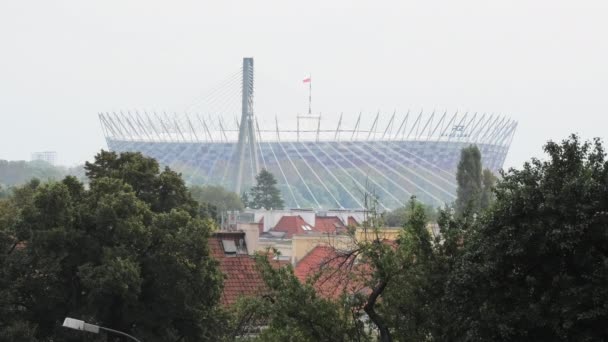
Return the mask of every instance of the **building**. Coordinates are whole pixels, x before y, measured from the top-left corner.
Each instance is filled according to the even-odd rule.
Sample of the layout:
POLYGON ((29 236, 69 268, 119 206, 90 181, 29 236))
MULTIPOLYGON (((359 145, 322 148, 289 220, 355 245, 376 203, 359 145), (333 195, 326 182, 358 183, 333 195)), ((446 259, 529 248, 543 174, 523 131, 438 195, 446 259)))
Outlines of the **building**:
MULTIPOLYGON (((225 275, 224 290, 221 300, 222 305, 231 307, 240 297, 263 296, 267 289, 255 264, 254 253, 269 254, 277 267, 292 265, 296 276, 303 282, 314 276, 314 286, 320 294, 328 298, 336 298, 345 291, 351 293, 359 292, 365 289, 365 280, 369 275, 370 267, 352 265, 345 267, 344 262, 355 261, 347 252, 355 248, 355 241, 378 240, 394 245, 403 228, 384 228, 377 231, 366 231, 362 225, 351 223, 364 221, 364 213, 357 211, 324 212, 318 213, 308 210, 288 210, 274 211, 258 210, 239 214, 235 219, 237 225, 227 225, 225 230, 215 232, 209 240, 211 255, 218 261, 221 272, 225 275)), ((436 227, 429 225, 428 229, 431 233, 436 227)))
POLYGON ((306 254, 294 267, 294 274, 302 283, 311 282, 318 294, 325 298, 332 299, 337 299, 343 294, 368 293, 368 288, 365 282, 370 279, 372 268, 367 265, 363 265, 359 263, 355 263, 355 258, 333 246, 327 245, 317 245, 306 254))
POLYGON ((53 151, 43 151, 41 152, 35 152, 31 153, 31 160, 34 161, 43 161, 52 165, 55 165, 57 160, 57 152, 53 151))
POLYGON ((229 306, 235 303, 241 296, 252 296, 264 291, 265 287, 264 283, 259 272, 257 271, 254 258, 249 255, 245 241, 245 233, 241 232, 218 232, 209 238, 210 253, 219 263, 219 267, 221 271, 225 276, 222 296, 220 301, 223 306, 229 306))
MULTIPOLYGON (((341 249, 347 249, 353 247, 353 241, 360 241, 378 238, 385 240, 396 240, 403 228, 397 227, 386 227, 372 233, 363 228, 361 224, 365 221, 365 212, 360 210, 352 211, 316 211, 299 209, 281 210, 260 210, 249 210, 238 215, 236 219, 237 225, 227 225, 227 230, 244 233, 249 253, 263 252, 273 248, 280 254, 275 258, 295 265, 307 254, 318 245, 329 245, 341 249)), ((434 225, 429 225, 429 231, 433 234, 434 225)))
POLYGON ((275 175, 287 208, 312 208, 317 210, 365 208, 365 194, 374 193, 379 209, 393 209, 404 205, 413 194, 425 203, 437 206, 453 202, 456 196, 455 173, 462 148, 475 144, 481 150, 483 166, 496 173, 502 167, 517 126, 516 122, 504 116, 475 113, 399 113, 362 115, 293 115, 265 123, 253 114, 253 59, 245 57, 243 64, 240 120, 233 118, 234 113, 219 113, 215 120, 208 114, 189 113, 174 115, 140 112, 99 113, 99 117, 109 150, 120 152, 136 151, 157 159, 160 163, 180 172, 188 183, 221 185, 240 194, 253 185, 255 176, 262 169, 267 169, 275 175))

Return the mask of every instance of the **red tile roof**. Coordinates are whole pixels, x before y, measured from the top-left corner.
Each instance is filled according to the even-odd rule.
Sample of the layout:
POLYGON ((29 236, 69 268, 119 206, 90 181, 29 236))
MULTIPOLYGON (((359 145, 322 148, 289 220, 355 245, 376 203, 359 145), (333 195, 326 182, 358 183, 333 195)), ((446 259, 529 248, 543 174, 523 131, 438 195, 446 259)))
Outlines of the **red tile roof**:
POLYGON ((349 216, 347 221, 348 226, 358 226, 359 224, 356 219, 352 216, 349 216))
POLYGON ((234 304, 240 296, 255 296, 265 292, 266 287, 256 266, 254 258, 246 254, 226 255, 223 248, 222 243, 222 239, 237 239, 244 238, 244 232, 238 232, 230 233, 224 232, 214 234, 209 240, 210 251, 212 256, 219 262, 219 267, 221 271, 225 276, 222 296, 220 301, 223 306, 228 306, 234 304))
POLYGON ((291 238, 295 234, 305 234, 310 231, 308 231, 303 228, 303 226, 311 227, 312 232, 312 226, 307 223, 300 215, 295 216, 283 216, 275 226, 272 231, 285 232, 285 238, 291 238))
POLYGON ((343 222, 338 217, 334 216, 317 216, 315 222, 315 227, 312 229, 317 232, 330 233, 339 233, 345 231, 345 226, 343 222))
POLYGON ((365 289, 363 278, 367 276, 362 272, 367 270, 354 264, 353 257, 343 254, 331 246, 323 245, 318 245, 299 261, 294 270, 295 275, 303 282, 312 281, 315 288, 319 294, 327 298, 337 299, 342 293, 354 293, 366 290, 365 289))

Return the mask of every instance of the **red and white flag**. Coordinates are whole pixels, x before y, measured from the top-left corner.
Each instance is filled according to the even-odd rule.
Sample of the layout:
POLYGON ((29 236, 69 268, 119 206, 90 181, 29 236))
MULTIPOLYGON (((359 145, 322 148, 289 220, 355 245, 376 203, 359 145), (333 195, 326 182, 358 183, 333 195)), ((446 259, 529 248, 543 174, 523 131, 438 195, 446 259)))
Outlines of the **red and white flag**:
POLYGON ((311 81, 311 77, 309 76, 310 77, 306 77, 303 81, 303 83, 310 83, 311 81))

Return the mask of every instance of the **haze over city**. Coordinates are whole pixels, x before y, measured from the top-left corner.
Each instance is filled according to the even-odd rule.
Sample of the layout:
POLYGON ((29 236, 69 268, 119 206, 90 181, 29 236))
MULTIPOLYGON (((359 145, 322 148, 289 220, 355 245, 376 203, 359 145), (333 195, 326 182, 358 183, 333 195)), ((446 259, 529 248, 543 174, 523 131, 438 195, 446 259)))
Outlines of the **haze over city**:
POLYGON ((317 0, 295 1, 20 0, 0 2, 0 342, 149 341, 214 342, 423 341, 478 342, 547 341, 608 341, 608 34, 608 0, 408 1, 317 0))
POLYGON ((379 111, 384 115, 424 110, 500 113, 520 122, 504 166, 518 166, 533 156, 541 156, 541 146, 549 139, 559 140, 576 131, 584 138, 606 137, 608 98, 608 40, 604 39, 608 28, 608 4, 604 1, 533 1, 490 2, 480 1, 383 2, 339 1, 275 2, 271 1, 203 3, 199 2, 119 1, 90 2, 72 1, 17 1, 0 3, 0 95, 0 115, 3 131, 0 140, 0 159, 29 159, 31 151, 57 150, 60 164, 73 165, 89 160, 102 148, 107 149, 97 116, 98 112, 133 109, 182 111, 240 67, 242 57, 255 57, 255 115, 271 122, 275 116, 288 118, 307 111, 308 90, 301 80, 311 72, 314 82, 312 110, 334 120, 342 113, 354 120, 360 111, 372 116, 379 111))

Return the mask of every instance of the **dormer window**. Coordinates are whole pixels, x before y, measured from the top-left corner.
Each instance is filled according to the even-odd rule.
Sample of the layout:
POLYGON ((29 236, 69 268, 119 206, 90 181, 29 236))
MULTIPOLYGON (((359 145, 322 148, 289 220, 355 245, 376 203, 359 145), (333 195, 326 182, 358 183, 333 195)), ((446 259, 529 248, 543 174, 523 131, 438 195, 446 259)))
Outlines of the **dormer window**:
POLYGON ((236 256, 237 252, 237 247, 234 240, 232 240, 222 239, 222 244, 224 251, 225 255, 230 256, 236 256))

